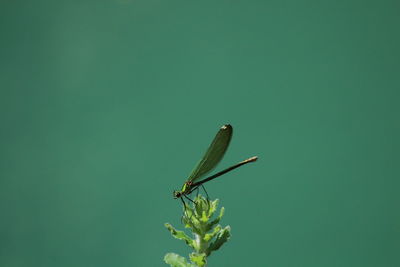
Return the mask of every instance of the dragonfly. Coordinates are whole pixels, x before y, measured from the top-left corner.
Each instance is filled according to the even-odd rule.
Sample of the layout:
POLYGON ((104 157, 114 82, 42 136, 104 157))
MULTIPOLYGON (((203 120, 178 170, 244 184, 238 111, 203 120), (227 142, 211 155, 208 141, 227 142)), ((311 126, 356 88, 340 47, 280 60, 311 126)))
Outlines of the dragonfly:
MULTIPOLYGON (((230 143, 232 137, 233 129, 231 125, 227 124, 221 127, 204 155, 194 168, 184 184, 180 190, 173 191, 173 195, 174 199, 181 199, 181 200, 185 206, 184 198, 192 202, 193 202, 188 196, 190 194, 201 186, 202 186, 204 190, 203 184, 215 179, 220 176, 229 172, 248 163, 255 162, 258 158, 257 156, 253 156, 219 172, 206 178, 202 179, 207 174, 215 168, 222 159, 227 150, 230 143)), ((207 192, 205 191, 207 195, 208 196, 207 192)))

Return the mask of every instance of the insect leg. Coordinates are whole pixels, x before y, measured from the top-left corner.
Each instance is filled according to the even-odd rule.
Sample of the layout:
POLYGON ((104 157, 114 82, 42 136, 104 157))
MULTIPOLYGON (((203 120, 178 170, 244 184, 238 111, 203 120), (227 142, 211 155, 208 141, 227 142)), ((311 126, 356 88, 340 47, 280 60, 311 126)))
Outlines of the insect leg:
POLYGON ((201 186, 202 188, 206 194, 207 198, 207 200, 209 200, 209 196, 204 186, 203 185, 202 183, 201 186))
MULTIPOLYGON (((187 196, 185 195, 183 195, 185 198, 193 203, 194 207, 196 206, 196 203, 191 199, 187 196)), ((189 216, 189 221, 192 217, 194 212, 193 210, 192 213, 190 217, 189 216)), ((185 209, 186 211, 186 207, 185 205, 185 209)), ((186 214, 187 216, 187 211, 186 214)), ((195 208, 194 209, 195 211, 195 208)))
MULTIPOLYGON (((182 201, 184 209, 184 214, 188 215, 187 214, 186 204, 182 197, 181 196, 180 199, 182 201)), ((182 218, 183 220, 183 215, 181 218, 181 223, 183 223, 182 218)))
MULTIPOLYGON (((197 204, 195 202, 186 195, 183 195, 185 198, 194 204, 197 204)), ((190 192, 191 193, 193 190, 190 192)))
POLYGON ((196 198, 198 197, 199 193, 199 187, 197 187, 196 198))

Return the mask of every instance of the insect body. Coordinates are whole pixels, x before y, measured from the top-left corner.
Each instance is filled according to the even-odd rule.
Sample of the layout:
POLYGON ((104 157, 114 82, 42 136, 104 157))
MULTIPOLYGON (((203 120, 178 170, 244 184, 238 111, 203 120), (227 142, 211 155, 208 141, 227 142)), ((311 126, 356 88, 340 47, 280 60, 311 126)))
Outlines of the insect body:
POLYGON ((255 156, 240 162, 207 178, 200 180, 200 179, 216 167, 223 157, 229 145, 232 135, 233 129, 231 125, 227 124, 228 125, 223 125, 217 133, 214 139, 203 157, 195 167, 187 180, 179 191, 174 191, 173 195, 175 199, 179 198, 183 201, 182 197, 188 198, 187 196, 192 192, 205 183, 212 180, 245 164, 256 161, 257 157, 255 156))

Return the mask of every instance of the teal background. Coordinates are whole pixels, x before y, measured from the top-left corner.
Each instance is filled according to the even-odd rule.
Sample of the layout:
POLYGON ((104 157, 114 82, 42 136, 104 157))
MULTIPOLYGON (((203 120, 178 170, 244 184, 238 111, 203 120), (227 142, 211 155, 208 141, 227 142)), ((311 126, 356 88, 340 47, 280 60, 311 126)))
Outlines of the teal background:
POLYGON ((400 267, 399 162, 399 99, 400 21, 398 1, 159 1, 4 1, 0 5, 1 40, 0 45, 0 101, 0 267, 93 266, 166 266, 162 260, 166 252, 175 252, 185 256, 190 252, 183 242, 173 239, 162 224, 169 222, 180 229, 181 203, 172 199, 172 190, 179 188, 222 124, 231 123, 234 127, 234 136, 230 148, 218 170, 254 155, 259 155, 259 162, 240 169, 208 184, 207 189, 212 198, 219 198, 227 213, 221 224, 232 226, 232 237, 225 247, 210 257, 209 266, 360 266, 400 267))

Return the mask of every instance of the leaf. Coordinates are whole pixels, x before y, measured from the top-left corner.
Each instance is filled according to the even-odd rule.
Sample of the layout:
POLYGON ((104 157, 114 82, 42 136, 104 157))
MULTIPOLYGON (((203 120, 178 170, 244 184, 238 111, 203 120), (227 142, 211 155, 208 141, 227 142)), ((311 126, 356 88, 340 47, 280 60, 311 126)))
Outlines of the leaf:
POLYGON ((164 258, 164 261, 172 267, 196 267, 196 266, 187 262, 185 258, 174 253, 167 253, 164 258))
POLYGON ((217 209, 219 203, 219 199, 217 199, 215 200, 210 202, 210 207, 208 213, 209 213, 209 217, 211 217, 217 209))
POLYGON ((210 256, 211 252, 218 250, 222 245, 228 241, 231 235, 230 232, 230 228, 231 227, 227 226, 225 228, 220 231, 217 235, 216 240, 210 244, 209 248, 207 250, 206 254, 210 256))
POLYGON ((196 216, 198 216, 202 214, 203 212, 208 210, 209 208, 208 201, 204 200, 201 196, 202 195, 198 195, 195 199, 195 203, 194 207, 196 211, 196 216))
POLYGON ((185 216, 182 219, 182 220, 185 226, 185 228, 190 228, 194 233, 201 234, 201 228, 200 230, 201 225, 199 221, 196 216, 192 215, 194 216, 189 217, 185 216))
POLYGON ((219 216, 209 223, 208 223, 206 231, 207 229, 207 231, 211 230, 211 229, 214 225, 219 223, 222 218, 224 214, 224 207, 222 207, 220 211, 220 212, 219 216))
POLYGON ((200 219, 201 222, 206 223, 207 222, 209 218, 207 216, 206 211, 203 211, 200 219))
POLYGON ((197 266, 202 267, 206 265, 207 261, 206 260, 206 256, 208 256, 204 253, 199 254, 195 253, 192 253, 188 256, 190 256, 191 261, 197 265, 197 266))
POLYGON ((222 227, 219 225, 215 227, 212 232, 207 234, 204 236, 204 240, 208 242, 209 241, 220 231, 221 231, 222 227))
POLYGON ((183 231, 179 231, 174 228, 171 224, 167 223, 165 223, 165 226, 171 233, 175 238, 185 241, 186 244, 193 248, 194 248, 194 241, 186 235, 183 231))

